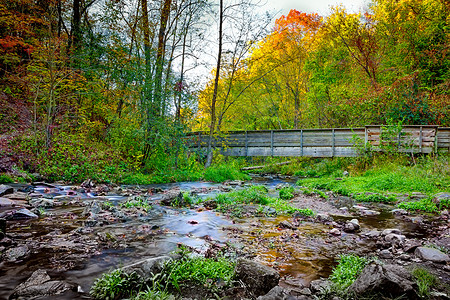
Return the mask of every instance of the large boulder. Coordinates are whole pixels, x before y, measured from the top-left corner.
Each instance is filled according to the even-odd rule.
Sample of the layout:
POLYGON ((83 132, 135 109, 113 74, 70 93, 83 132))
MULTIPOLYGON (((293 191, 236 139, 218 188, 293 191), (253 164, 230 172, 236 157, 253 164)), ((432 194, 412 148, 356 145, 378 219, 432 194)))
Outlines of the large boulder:
POLYGON ((62 281, 52 281, 50 277, 45 270, 36 270, 30 277, 26 282, 20 284, 14 289, 13 293, 10 297, 10 299, 30 299, 36 297, 48 296, 53 295, 60 294, 73 288, 72 286, 62 281))
POLYGON ((378 293, 388 297, 395 298, 406 294, 407 299, 419 299, 414 289, 416 283, 413 283, 411 274, 402 267, 397 265, 388 264, 384 265, 378 262, 373 262, 364 268, 358 278, 349 286, 348 290, 358 295, 362 295, 372 293, 378 293))
POLYGON ((414 252, 416 256, 424 260, 439 263, 443 263, 450 262, 450 256, 436 249, 427 247, 417 247, 414 252))
POLYGON ((267 266, 261 264, 257 262, 253 261, 247 259, 239 258, 236 265, 235 272, 237 279, 242 281, 246 286, 248 291, 256 297, 261 296, 266 294, 273 288, 278 285, 279 280, 280 276, 276 270, 267 266))

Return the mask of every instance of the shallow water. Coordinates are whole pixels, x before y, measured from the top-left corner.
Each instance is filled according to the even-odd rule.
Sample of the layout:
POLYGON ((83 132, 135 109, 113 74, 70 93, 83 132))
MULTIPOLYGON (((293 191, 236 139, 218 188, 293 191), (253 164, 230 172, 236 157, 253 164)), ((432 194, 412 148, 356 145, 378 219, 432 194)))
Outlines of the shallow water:
MULTIPOLYGON (((47 269, 52 279, 63 279, 87 292, 95 279, 106 271, 147 258, 166 254, 176 249, 180 243, 205 252, 211 240, 221 244, 237 241, 223 228, 242 228, 241 238, 256 242, 253 247, 258 251, 258 260, 277 268, 284 279, 282 284, 289 286, 291 279, 306 284, 319 277, 327 277, 335 264, 335 258, 338 253, 356 248, 363 253, 373 251, 373 245, 354 236, 345 234, 328 244, 323 242, 328 236, 329 227, 323 224, 307 222, 298 224, 298 230, 292 233, 276 229, 279 222, 292 219, 286 216, 245 219, 234 223, 229 219, 213 211, 188 209, 175 209, 161 206, 157 204, 162 195, 154 194, 148 196, 154 203, 150 214, 130 221, 106 225, 81 233, 82 236, 94 237, 99 235, 112 236, 119 245, 115 249, 99 250, 96 254, 80 260, 70 268, 58 270, 57 265, 54 260, 58 254, 51 250, 51 244, 21 262, 12 263, 0 262, 0 299, 7 299, 15 287, 26 279, 37 269, 47 269), (273 243, 273 247, 258 249, 259 239, 273 243), (252 222, 259 224, 253 227, 252 222)), ((108 201, 116 206, 128 198, 120 195, 108 195, 97 197, 92 193, 79 193, 69 186, 51 186, 39 185, 33 191, 43 196, 64 201, 65 205, 46 210, 46 216, 35 220, 8 222, 7 232, 17 240, 33 239, 45 242, 45 236, 54 234, 63 236, 83 226, 86 217, 82 215, 85 207, 79 205, 80 201, 88 203, 100 198, 108 201)), ((409 237, 423 237, 425 233, 420 226, 394 217, 387 207, 375 207, 381 214, 374 216, 357 217, 364 230, 399 228, 409 237)), ((218 193, 218 184, 206 182, 184 182, 180 183, 137 186, 128 186, 140 190, 178 188, 183 191, 195 190, 200 198, 211 197, 218 193)), ((294 184, 296 180, 257 178, 251 184, 263 184, 272 189, 280 183, 294 184)), ((83 299, 83 294, 69 293, 60 296, 46 297, 41 299, 83 299)), ((348 220, 356 217, 334 216, 335 220, 348 220)))

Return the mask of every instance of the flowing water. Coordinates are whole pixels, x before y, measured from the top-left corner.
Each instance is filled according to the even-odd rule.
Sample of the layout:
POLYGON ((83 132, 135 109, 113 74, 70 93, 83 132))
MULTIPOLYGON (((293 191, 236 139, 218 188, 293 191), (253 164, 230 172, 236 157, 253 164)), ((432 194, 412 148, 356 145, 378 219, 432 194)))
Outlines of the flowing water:
MULTIPOLYGON (((153 202, 151 213, 123 222, 117 222, 88 228, 84 227, 87 218, 82 214, 86 206, 100 198, 117 206, 128 198, 123 195, 110 195, 98 197, 91 193, 76 193, 71 186, 55 186, 37 185, 33 192, 45 197, 64 202, 64 205, 46 209, 46 215, 38 219, 13 221, 8 222, 7 233, 16 241, 35 241, 38 245, 25 260, 11 263, 5 262, 0 263, 0 299, 7 299, 17 285, 26 280, 32 272, 38 269, 46 269, 53 279, 62 279, 87 292, 95 279, 106 271, 147 258, 166 254, 174 250, 180 243, 204 252, 213 240, 217 244, 233 243, 247 250, 253 250, 259 260, 278 269, 283 277, 285 286, 294 279, 305 284, 321 276, 325 277, 330 274, 337 254, 356 249, 365 254, 374 250, 374 246, 358 236, 347 234, 335 239, 328 238, 329 226, 320 223, 306 222, 297 224, 298 230, 286 232, 276 226, 283 221, 292 221, 291 217, 285 216, 243 219, 235 222, 213 211, 198 209, 177 209, 157 205, 163 194, 157 192, 149 197, 153 202), (86 255, 80 255, 80 244, 67 238, 76 233, 78 239, 93 240, 100 236, 114 241, 114 247, 107 249, 91 243, 87 246, 86 255), (58 251, 64 251, 64 263, 58 261, 59 256, 58 251), (74 250, 73 257, 69 256, 71 246, 74 250), (234 229, 239 230, 238 234, 229 234, 234 229)), ((391 228, 400 228, 408 237, 420 237, 425 234, 418 225, 395 218, 388 207, 379 207, 380 215, 360 217, 361 226, 367 230, 391 228)), ((210 197, 219 192, 219 185, 205 182, 193 182, 160 185, 124 187, 143 191, 151 189, 164 190, 178 188, 183 191, 195 190, 199 198, 210 197)), ((264 184, 272 190, 278 184, 287 181, 276 179, 256 179, 250 184, 264 184)), ((62 296, 45 297, 45 299, 81 299, 88 297, 75 292, 71 292, 62 296)), ((336 221, 354 219, 350 216, 333 216, 336 221)))

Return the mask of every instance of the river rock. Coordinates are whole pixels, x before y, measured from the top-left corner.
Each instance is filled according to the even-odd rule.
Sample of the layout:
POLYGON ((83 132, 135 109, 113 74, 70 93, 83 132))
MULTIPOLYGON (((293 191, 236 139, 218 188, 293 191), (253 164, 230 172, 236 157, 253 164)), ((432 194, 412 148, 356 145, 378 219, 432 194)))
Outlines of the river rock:
POLYGON ((424 260, 439 263, 443 263, 450 262, 450 257, 446 254, 436 249, 427 247, 417 247, 414 253, 418 257, 424 260))
POLYGON ((320 222, 331 222, 333 221, 333 217, 332 217, 327 214, 321 213, 316 215, 316 219, 320 222))
POLYGON ((381 250, 379 254, 379 257, 383 259, 391 259, 393 258, 393 254, 387 249, 383 249, 385 250, 381 250))
POLYGON ((368 210, 361 210, 360 213, 362 216, 372 216, 379 215, 380 213, 380 212, 372 210, 366 209, 368 210))
POLYGON ((13 194, 14 192, 14 191, 13 187, 6 185, 1 184, 0 187, 0 197, 5 196, 3 195, 13 194))
POLYGON ((279 228, 284 229, 290 229, 294 230, 298 228, 294 226, 294 225, 289 222, 285 220, 281 222, 278 225, 279 228))
POLYGON ((62 281, 52 281, 50 277, 45 270, 36 270, 30 277, 26 282, 20 284, 14 289, 13 293, 10 297, 10 299, 15 299, 19 298, 24 299, 28 299, 36 297, 48 296, 53 295, 60 294, 71 289, 73 287, 68 284, 62 281))
POLYGON ((381 234, 384 236, 391 234, 401 235, 402 234, 401 230, 393 228, 394 229, 390 228, 392 229, 384 229, 381 234))
POLYGON ((280 276, 276 270, 267 266, 261 264, 247 259, 239 258, 237 261, 235 269, 236 278, 242 281, 246 286, 249 292, 256 296, 261 296, 267 294, 273 287, 277 286, 280 278, 280 276))
POLYGON ((151 273, 155 274, 160 273, 164 264, 168 261, 172 259, 171 257, 167 256, 159 256, 161 257, 156 257, 143 260, 121 268, 125 273, 131 274, 132 272, 136 272, 142 278, 148 277, 151 273))
POLYGON ((413 283, 411 275, 401 266, 389 264, 384 265, 378 262, 372 262, 364 268, 356 280, 349 286, 348 290, 355 293, 357 296, 372 293, 379 293, 388 297, 398 297, 406 294, 407 299, 419 299, 414 289, 415 284, 413 283))
POLYGON ((276 286, 270 290, 266 295, 260 296, 256 299, 259 300, 286 300, 291 298, 291 297, 285 289, 279 286, 276 286))
POLYGON ((310 282, 310 290, 314 293, 322 293, 330 289, 332 285, 331 281, 330 281, 326 279, 318 279, 310 282))
POLYGON ((411 253, 415 251, 417 247, 419 247, 423 244, 420 241, 412 239, 408 239, 403 245, 403 251, 411 253))
POLYGON ((391 234, 386 235, 384 238, 384 240, 392 245, 399 245, 403 244, 403 243, 406 239, 406 237, 404 235, 391 233, 391 234))
POLYGON ((450 193, 446 192, 440 192, 442 193, 435 194, 433 197, 433 201, 437 206, 438 204, 438 207, 442 200, 450 201, 450 193))
POLYGON ((395 215, 407 215, 410 213, 407 210, 403 209, 395 209, 391 210, 391 213, 395 215))
POLYGON ((357 219, 353 219, 351 220, 345 224, 344 229, 345 232, 350 233, 358 231, 360 228, 359 221, 357 219))
POLYGON ((5 214, 4 217, 7 220, 18 220, 29 219, 38 218, 38 216, 34 213, 27 209, 23 208, 20 209, 15 211, 10 211, 5 214))
POLYGON ((30 253, 29 248, 25 245, 23 245, 18 247, 7 249, 3 255, 4 260, 8 261, 9 262, 15 262, 19 260, 23 259, 29 256, 30 253))
POLYGON ((334 228, 330 230, 329 233, 330 234, 336 236, 337 236, 341 235, 341 231, 339 229, 335 228, 334 228))
POLYGON ((160 201, 161 204, 167 206, 186 206, 182 204, 188 204, 186 203, 185 203, 183 195, 180 191, 169 191, 168 193, 163 195, 161 200, 160 201))
POLYGON ((37 208, 51 208, 55 206, 54 200, 53 199, 41 198, 33 198, 29 200, 29 204, 34 207, 37 208))
POLYGON ((15 205, 15 202, 14 201, 7 198, 0 197, 0 207, 10 207, 15 205))

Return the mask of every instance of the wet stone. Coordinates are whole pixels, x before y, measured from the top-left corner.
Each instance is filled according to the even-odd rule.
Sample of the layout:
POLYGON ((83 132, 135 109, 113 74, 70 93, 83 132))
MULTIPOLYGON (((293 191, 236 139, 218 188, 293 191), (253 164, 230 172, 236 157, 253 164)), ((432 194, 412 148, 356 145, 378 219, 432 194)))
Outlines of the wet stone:
POLYGON ((407 215, 409 214, 408 211, 407 211, 404 209, 395 209, 390 211, 395 215, 407 215))
POLYGON ((0 197, 10 194, 13 194, 14 192, 14 191, 13 187, 6 185, 1 184, 0 187, 0 197))
POLYGON ((280 276, 276 270, 267 266, 261 264, 247 259, 239 258, 237 262, 235 270, 236 278, 244 283, 248 288, 251 293, 256 296, 266 295, 273 287, 277 286, 280 278, 280 276))
POLYGON ((391 234, 401 235, 402 234, 401 230, 397 229, 393 228, 395 229, 390 228, 392 229, 384 229, 381 234, 384 236, 391 234))
POLYGON ((315 293, 323 292, 324 291, 330 288, 332 284, 331 281, 330 281, 326 279, 318 279, 310 282, 310 290, 315 293))
POLYGON ((339 229, 335 228, 333 228, 333 229, 329 231, 329 234, 336 236, 337 236, 341 235, 341 231, 339 229))
POLYGON ((73 288, 68 284, 62 281, 52 281, 50 277, 45 270, 36 270, 30 277, 26 282, 20 284, 14 289, 13 293, 10 297, 10 299, 28 299, 41 296, 48 296, 53 295, 60 294, 73 288))
POLYGON ((8 261, 9 262, 15 262, 17 261, 28 257, 30 253, 29 248, 25 245, 17 247, 14 248, 11 248, 5 251, 5 252, 3 255, 4 260, 8 261))
POLYGON ((450 257, 446 254, 438 250, 433 248, 423 247, 418 247, 415 251, 415 255, 420 258, 427 261, 430 261, 438 263, 443 263, 450 262, 450 257))
POLYGON ((403 243, 405 241, 406 237, 403 235, 391 233, 391 234, 386 235, 384 238, 384 240, 392 245, 399 245, 403 243))
POLYGON ((18 220, 31 219, 38 218, 38 215, 25 208, 24 208, 14 211, 7 212, 5 216, 3 217, 7 220, 18 220))
POLYGON ((393 257, 393 255, 389 250, 385 249, 381 251, 380 250, 379 256, 380 258, 385 259, 392 259, 393 257))
POLYGON ((10 207, 15 205, 15 202, 14 201, 7 198, 0 197, 0 207, 10 207))
POLYGON ((360 213, 363 216, 370 216, 379 215, 380 213, 380 212, 372 210, 361 210, 360 213))
POLYGON ((289 222, 285 220, 285 221, 280 222, 278 225, 279 228, 284 229, 290 229, 294 230, 297 229, 294 225, 289 222))

